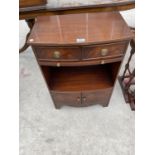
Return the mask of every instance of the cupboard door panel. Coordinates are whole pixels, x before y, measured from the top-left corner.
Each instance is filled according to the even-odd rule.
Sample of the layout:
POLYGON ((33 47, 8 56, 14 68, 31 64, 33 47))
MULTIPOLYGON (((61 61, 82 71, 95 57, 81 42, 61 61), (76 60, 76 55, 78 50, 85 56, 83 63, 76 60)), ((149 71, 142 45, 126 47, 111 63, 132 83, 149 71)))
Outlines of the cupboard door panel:
POLYGON ((103 90, 90 91, 82 92, 82 98, 81 96, 82 104, 86 106, 87 104, 87 106, 95 104, 100 104, 104 106, 108 106, 109 100, 112 92, 112 88, 108 88, 103 90))
POLYGON ((55 107, 58 108, 59 108, 63 105, 75 106, 76 107, 81 107, 82 103, 81 105, 81 92, 61 92, 51 91, 51 93, 53 100, 55 104, 55 107))

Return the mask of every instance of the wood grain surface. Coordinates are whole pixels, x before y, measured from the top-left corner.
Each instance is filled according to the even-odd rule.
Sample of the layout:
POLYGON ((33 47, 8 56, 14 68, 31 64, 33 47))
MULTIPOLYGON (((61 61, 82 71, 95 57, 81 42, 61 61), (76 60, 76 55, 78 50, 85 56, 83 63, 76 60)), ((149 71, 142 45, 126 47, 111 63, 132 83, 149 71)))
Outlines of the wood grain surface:
POLYGON ((122 17, 118 12, 113 12, 109 13, 88 13, 80 14, 66 15, 50 16, 38 17, 36 22, 29 37, 28 43, 32 45, 51 45, 55 46, 66 45, 85 45, 89 44, 98 43, 115 42, 118 41, 131 39, 133 37, 130 29, 125 22, 122 17), (82 41, 80 42, 77 40, 81 39, 82 41))

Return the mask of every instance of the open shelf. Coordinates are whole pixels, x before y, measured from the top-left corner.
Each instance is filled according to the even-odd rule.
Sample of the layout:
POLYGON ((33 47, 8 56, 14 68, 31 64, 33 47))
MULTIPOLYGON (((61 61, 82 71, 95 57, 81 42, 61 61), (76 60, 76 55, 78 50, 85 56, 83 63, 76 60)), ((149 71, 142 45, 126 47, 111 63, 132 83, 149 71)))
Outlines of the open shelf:
MULTIPOLYGON (((90 66, 78 67, 58 67, 42 66, 42 70, 48 85, 49 89, 55 91, 84 91, 95 90, 104 89, 108 88, 113 87, 114 83, 115 75, 112 74, 111 69, 113 70, 113 65, 116 66, 116 65, 107 64, 105 65, 90 66)), ((116 63, 119 64, 121 63, 116 63)))

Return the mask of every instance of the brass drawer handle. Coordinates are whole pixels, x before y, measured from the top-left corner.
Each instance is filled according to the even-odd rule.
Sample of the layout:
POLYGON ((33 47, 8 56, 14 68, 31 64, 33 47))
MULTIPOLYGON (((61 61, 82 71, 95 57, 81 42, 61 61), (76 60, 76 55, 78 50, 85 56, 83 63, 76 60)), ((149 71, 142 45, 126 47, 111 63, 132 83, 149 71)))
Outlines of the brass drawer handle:
POLYGON ((60 52, 58 51, 54 51, 53 56, 53 57, 57 59, 60 58, 60 52))
POLYGON ((104 56, 106 56, 108 53, 108 49, 102 49, 101 51, 101 55, 104 56))

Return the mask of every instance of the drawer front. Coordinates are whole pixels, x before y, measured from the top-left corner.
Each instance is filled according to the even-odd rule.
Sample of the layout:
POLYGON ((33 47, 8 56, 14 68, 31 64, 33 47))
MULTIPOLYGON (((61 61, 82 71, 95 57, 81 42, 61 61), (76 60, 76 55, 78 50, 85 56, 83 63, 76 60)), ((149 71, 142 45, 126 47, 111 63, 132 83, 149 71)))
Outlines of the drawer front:
POLYGON ((123 55, 126 49, 127 45, 127 43, 125 42, 121 42, 123 43, 111 44, 98 45, 86 47, 83 48, 83 59, 86 60, 94 59, 103 58, 109 58, 121 56, 123 55))
POLYGON ((58 48, 48 47, 50 48, 46 47, 48 48, 44 47, 40 47, 38 48, 34 48, 35 50, 36 55, 39 60, 54 61, 77 61, 81 59, 81 49, 77 47, 71 48, 58 48))
POLYGON ((108 88, 103 90, 90 91, 82 92, 82 98, 81 96, 82 100, 82 104, 86 106, 87 104, 87 106, 95 104, 101 104, 101 105, 106 107, 106 105, 107 107, 111 96, 112 90, 112 88, 108 88))
POLYGON ((81 105, 81 92, 59 92, 53 91, 51 92, 52 96, 55 106, 59 108, 63 105, 67 105, 71 106, 80 107, 81 105))
POLYGON ((62 62, 58 61, 39 61, 39 64, 45 66, 58 66, 56 67, 65 66, 75 66, 73 67, 78 66, 88 66, 93 65, 104 64, 116 62, 119 62, 123 60, 123 58, 121 55, 120 57, 108 59, 97 59, 86 61, 60 61, 62 62))

